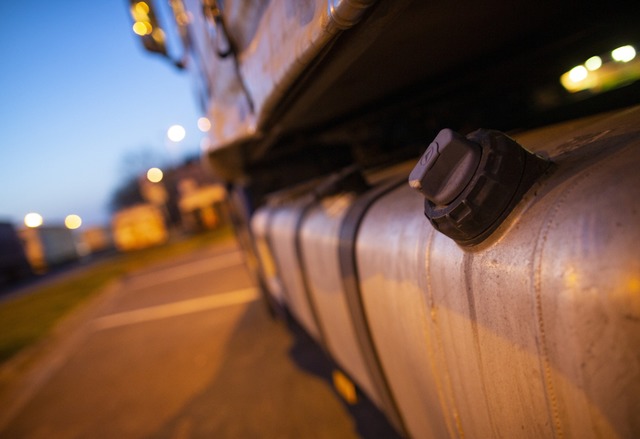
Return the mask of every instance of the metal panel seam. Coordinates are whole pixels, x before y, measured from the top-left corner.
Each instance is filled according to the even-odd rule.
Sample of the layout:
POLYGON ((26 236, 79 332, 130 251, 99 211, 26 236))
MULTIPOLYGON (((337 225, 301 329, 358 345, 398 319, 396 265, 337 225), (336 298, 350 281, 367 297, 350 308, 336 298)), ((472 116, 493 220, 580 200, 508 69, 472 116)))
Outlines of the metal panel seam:
MULTIPOLYGON (((574 189, 583 181, 592 175, 593 170, 587 170, 575 178, 571 185, 560 194, 554 203, 553 207, 550 211, 539 232, 534 251, 534 263, 532 266, 532 283, 534 287, 535 311, 539 343, 538 348, 540 352, 541 368, 544 374, 545 391, 553 424, 558 438, 564 438, 562 422, 560 418, 560 411, 558 405, 558 400, 553 381, 549 356, 543 311, 542 294, 542 266, 544 250, 546 245, 549 232, 551 230, 555 217, 574 189)), ((600 164, 607 161, 605 158, 600 164)))
MULTIPOLYGON (((465 436, 451 383, 451 379, 448 368, 446 366, 440 375, 438 365, 435 357, 437 349, 441 354, 444 351, 442 338, 438 322, 437 313, 431 280, 431 258, 433 243, 436 235, 436 231, 432 226, 430 233, 424 260, 425 268, 427 279, 427 288, 426 295, 420 295, 433 325, 434 336, 430 337, 427 322, 423 320, 423 330, 427 348, 429 352, 430 364, 434 377, 436 383, 438 396, 442 409, 445 414, 452 410, 455 425, 459 438, 464 439, 465 436), (446 398, 445 391, 445 386, 448 393, 449 398, 446 398), (442 375, 445 382, 441 382, 442 375), (450 404, 450 410, 447 408, 450 404), (446 399, 450 400, 448 403, 446 399)), ((448 416, 445 420, 450 436, 454 436, 448 416)))

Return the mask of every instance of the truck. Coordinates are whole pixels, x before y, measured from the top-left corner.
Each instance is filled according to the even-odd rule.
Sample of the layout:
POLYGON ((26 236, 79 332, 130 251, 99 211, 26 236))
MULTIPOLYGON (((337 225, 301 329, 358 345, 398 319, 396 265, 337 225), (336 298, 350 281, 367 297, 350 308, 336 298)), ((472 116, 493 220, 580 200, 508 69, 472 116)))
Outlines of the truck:
POLYGON ((172 0, 167 3, 130 1, 133 28, 145 48, 191 74, 203 112, 210 121, 209 146, 202 159, 227 187, 237 234, 249 267, 270 311, 291 315, 334 362, 338 388, 352 388, 377 406, 400 436, 420 438, 565 438, 640 438, 640 200, 640 58, 635 54, 640 42, 640 4, 513 1, 451 2, 416 0, 322 0, 292 1, 172 0))
POLYGON ((18 231, 24 250, 33 272, 37 274, 43 274, 53 269, 79 260, 82 255, 80 249, 82 248, 80 239, 73 232, 73 231, 62 225, 46 225, 33 228, 29 227, 23 227, 18 231))

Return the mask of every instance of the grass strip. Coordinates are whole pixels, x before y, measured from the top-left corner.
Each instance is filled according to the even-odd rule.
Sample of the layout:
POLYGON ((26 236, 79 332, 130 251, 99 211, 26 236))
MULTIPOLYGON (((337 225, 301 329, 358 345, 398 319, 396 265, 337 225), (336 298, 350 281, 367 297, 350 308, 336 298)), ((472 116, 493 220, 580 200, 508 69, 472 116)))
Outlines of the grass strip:
POLYGON ((42 286, 31 292, 0 302, 0 364, 8 360, 27 347, 37 343, 47 335, 61 319, 98 292, 110 282, 135 271, 153 264, 181 256, 231 238, 232 232, 227 228, 193 236, 157 247, 126 253, 119 253, 108 259, 99 262, 76 274, 70 275, 42 286))

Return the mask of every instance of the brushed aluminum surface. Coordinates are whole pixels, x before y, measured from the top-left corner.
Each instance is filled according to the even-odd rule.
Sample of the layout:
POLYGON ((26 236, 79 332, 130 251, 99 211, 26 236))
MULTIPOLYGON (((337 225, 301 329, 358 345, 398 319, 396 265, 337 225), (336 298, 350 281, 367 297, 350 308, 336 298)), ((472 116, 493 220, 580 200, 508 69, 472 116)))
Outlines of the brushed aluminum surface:
POLYGON ((585 438, 612 437, 631 438, 640 436, 640 264, 640 174, 636 169, 640 161, 640 110, 635 109, 514 136, 525 147, 551 155, 557 165, 554 171, 531 189, 517 208, 486 242, 475 248, 462 248, 430 226, 422 214, 422 200, 406 186, 390 193, 373 206, 363 221, 357 243, 357 261, 365 307, 382 364, 412 437, 576 437, 585 438))
POLYGON ((287 306, 298 321, 316 341, 322 344, 322 334, 307 293, 296 245, 296 234, 298 224, 305 210, 307 201, 295 202, 274 209, 270 230, 270 235, 274 257, 280 272, 280 276, 284 286, 287 306))

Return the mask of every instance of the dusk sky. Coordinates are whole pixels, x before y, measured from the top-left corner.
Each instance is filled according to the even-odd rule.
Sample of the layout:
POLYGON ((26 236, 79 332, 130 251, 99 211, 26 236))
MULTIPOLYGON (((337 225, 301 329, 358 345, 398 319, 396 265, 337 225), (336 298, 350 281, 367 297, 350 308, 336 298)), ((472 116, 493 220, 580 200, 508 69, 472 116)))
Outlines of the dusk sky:
POLYGON ((86 226, 109 224, 108 204, 113 191, 127 177, 127 156, 156 155, 159 162, 177 162, 181 157, 198 154, 202 134, 195 125, 200 114, 188 75, 174 68, 162 58, 145 52, 133 33, 126 0, 88 2, 77 0, 58 1, 0 1, 0 143, 0 220, 20 225, 26 213, 37 212, 43 216, 45 225, 61 225, 68 214, 78 214, 86 226), (185 140, 176 145, 166 138, 167 129, 174 124, 182 124, 188 132, 185 140))

